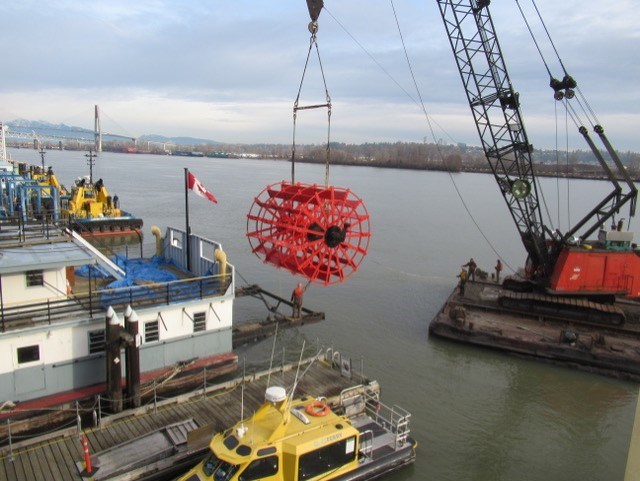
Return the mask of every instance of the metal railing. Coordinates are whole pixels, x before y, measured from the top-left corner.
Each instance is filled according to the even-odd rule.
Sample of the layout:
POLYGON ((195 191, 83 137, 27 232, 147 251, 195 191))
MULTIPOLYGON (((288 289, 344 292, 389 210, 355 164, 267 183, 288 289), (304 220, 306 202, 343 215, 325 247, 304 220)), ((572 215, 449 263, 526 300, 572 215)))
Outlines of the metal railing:
POLYGON ((367 414, 380 426, 395 436, 395 442, 396 448, 402 447, 407 441, 410 431, 409 426, 409 422, 411 415, 408 411, 396 405, 392 406, 388 406, 380 402, 377 396, 373 396, 368 393, 364 393, 366 410, 367 414))
POLYGON ((91 317, 95 314, 102 313, 110 306, 116 309, 125 307, 129 305, 134 308, 158 306, 215 296, 223 296, 231 285, 232 276, 228 274, 207 276, 182 280, 91 291, 85 294, 78 294, 68 298, 56 299, 49 299, 43 302, 12 306, 3 306, 0 312, 0 332, 36 324, 51 324, 60 320, 67 320, 86 316, 91 317))

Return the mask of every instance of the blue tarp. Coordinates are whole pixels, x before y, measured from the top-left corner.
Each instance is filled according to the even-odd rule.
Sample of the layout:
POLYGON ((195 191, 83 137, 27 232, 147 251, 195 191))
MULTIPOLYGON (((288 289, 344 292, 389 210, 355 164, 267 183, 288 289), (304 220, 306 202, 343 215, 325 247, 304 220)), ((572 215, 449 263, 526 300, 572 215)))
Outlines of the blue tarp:
MULTIPOLYGON (((173 263, 155 255, 152 259, 130 259, 120 256, 115 256, 110 259, 125 271, 126 277, 121 280, 114 280, 99 290, 108 291, 100 294, 100 305, 105 308, 111 305, 134 303, 143 299, 147 301, 172 302, 188 299, 194 299, 199 297, 218 293, 222 286, 219 279, 202 279, 196 282, 182 282, 160 286, 147 285, 148 283, 163 284, 173 281, 179 280, 179 277, 165 269, 168 266, 176 267, 173 263), (110 291, 117 288, 116 292, 110 291)), ((88 277, 90 272, 92 277, 109 278, 108 274, 98 267, 92 266, 85 266, 76 270, 76 275, 88 277)))
MULTIPOLYGON (((128 287, 136 284, 135 281, 156 282, 160 283, 179 279, 176 275, 162 268, 173 264, 156 255, 150 259, 130 259, 117 255, 110 260, 126 272, 126 278, 122 280, 112 282, 104 288, 128 287)), ((75 270, 76 275, 83 277, 106 278, 111 277, 108 273, 98 266, 84 266, 75 270)))

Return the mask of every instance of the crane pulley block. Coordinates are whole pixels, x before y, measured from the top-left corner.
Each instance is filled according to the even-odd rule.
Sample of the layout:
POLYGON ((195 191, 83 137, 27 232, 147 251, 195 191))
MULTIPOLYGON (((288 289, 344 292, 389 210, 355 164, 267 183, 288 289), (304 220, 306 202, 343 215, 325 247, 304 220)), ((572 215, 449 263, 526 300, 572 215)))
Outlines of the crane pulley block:
POLYGON ((309 12, 312 22, 317 22, 318 18, 323 7, 323 0, 307 0, 307 4, 309 12))

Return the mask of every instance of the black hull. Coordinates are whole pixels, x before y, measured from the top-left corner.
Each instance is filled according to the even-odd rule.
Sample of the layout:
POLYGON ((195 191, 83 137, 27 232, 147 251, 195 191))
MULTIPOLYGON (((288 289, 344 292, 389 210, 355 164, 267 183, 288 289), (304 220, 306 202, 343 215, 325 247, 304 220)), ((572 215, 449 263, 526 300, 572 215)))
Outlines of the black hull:
POLYGON ((70 227, 74 230, 82 234, 86 233, 97 234, 117 234, 125 232, 137 231, 141 230, 143 223, 142 219, 138 218, 100 218, 102 219, 80 220, 74 220, 70 222, 70 227))

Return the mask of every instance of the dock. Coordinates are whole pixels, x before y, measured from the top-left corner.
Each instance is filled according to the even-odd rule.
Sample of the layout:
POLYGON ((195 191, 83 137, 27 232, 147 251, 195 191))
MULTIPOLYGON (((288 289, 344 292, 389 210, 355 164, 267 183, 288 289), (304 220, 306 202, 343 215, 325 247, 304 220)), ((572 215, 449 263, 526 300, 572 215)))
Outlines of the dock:
MULTIPOLYGON (((244 405, 244 418, 249 416, 263 403, 268 379, 270 385, 279 385, 290 389, 298 375, 296 396, 325 397, 329 405, 339 399, 342 393, 368 385, 366 389, 376 389, 377 383, 367 381, 361 374, 345 368, 345 362, 339 362, 339 355, 328 350, 307 360, 298 368, 298 364, 290 364, 245 376, 223 383, 180 396, 107 417, 98 418, 95 426, 77 426, 24 441, 13 441, 0 447, 0 481, 31 479, 50 479, 76 481, 91 479, 102 480, 165 479, 185 471, 201 459, 213 434, 232 425, 241 418, 241 406, 244 405), (105 461, 112 456, 118 445, 150 435, 155 449, 169 438, 174 445, 165 449, 159 459, 154 460, 148 452, 142 455, 147 458, 143 466, 130 465, 123 473, 108 473, 109 468, 101 464, 101 452, 105 461), (94 475, 86 473, 82 440, 85 436, 94 475)), ((135 457, 135 452, 131 452, 119 460, 126 467, 129 457, 135 457)))
POLYGON ((314 311, 303 306, 301 309, 301 316, 298 318, 294 318, 281 313, 280 309, 282 305, 288 310, 292 310, 292 303, 291 301, 263 289, 259 286, 254 284, 244 287, 236 288, 236 298, 246 297, 248 296, 253 297, 262 301, 267 309, 268 315, 264 320, 253 322, 245 322, 239 325, 234 325, 232 333, 232 344, 234 348, 250 343, 259 341, 272 336, 276 334, 277 330, 296 327, 321 321, 325 319, 325 314, 321 311, 314 311))
POLYGON ((496 349, 545 361, 621 379, 640 381, 640 322, 638 318, 638 305, 620 303, 627 315, 627 321, 621 326, 607 325, 566 318, 552 311, 539 314, 514 311, 499 305, 497 299, 502 290, 501 286, 492 282, 477 281, 466 283, 465 293, 461 296, 456 287, 429 325, 429 335, 483 347, 496 349))

